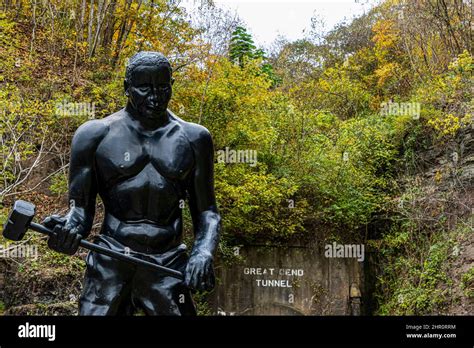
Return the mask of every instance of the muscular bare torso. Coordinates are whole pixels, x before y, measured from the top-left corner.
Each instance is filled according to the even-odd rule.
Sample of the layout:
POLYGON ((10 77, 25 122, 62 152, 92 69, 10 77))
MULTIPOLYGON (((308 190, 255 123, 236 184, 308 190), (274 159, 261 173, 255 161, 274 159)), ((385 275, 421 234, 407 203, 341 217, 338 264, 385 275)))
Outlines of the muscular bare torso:
POLYGON ((194 166, 194 157, 193 150, 182 121, 170 117, 170 122, 158 130, 144 132, 123 110, 102 120, 107 127, 106 135, 101 139, 96 149, 94 165, 99 194, 103 200, 106 212, 102 233, 110 236, 134 250, 149 253, 160 253, 180 244, 182 237, 182 201, 186 196, 186 188, 189 175, 194 166))

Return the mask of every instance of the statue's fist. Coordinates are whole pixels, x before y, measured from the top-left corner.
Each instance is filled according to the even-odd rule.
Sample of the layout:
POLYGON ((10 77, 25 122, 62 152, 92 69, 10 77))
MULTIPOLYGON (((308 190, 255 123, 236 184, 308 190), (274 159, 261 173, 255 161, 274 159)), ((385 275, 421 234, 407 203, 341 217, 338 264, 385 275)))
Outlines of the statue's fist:
POLYGON ((215 285, 215 278, 213 266, 213 256, 208 253, 196 253, 192 254, 188 262, 185 272, 185 277, 184 281, 186 286, 193 290, 208 291, 213 289, 215 285))
POLYGON ((51 229, 55 233, 48 239, 48 246, 52 249, 56 251, 71 255, 75 254, 77 251, 81 240, 83 236, 81 235, 82 227, 79 225, 75 225, 67 222, 67 218, 57 215, 53 215, 47 218, 42 222, 47 228, 51 229))

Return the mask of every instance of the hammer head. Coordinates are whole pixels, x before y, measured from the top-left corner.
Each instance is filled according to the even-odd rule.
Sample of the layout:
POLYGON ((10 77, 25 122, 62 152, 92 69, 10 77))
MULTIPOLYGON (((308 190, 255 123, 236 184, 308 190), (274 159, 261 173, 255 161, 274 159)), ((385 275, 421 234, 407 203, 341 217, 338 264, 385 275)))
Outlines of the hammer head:
POLYGON ((15 241, 21 240, 25 234, 34 216, 35 212, 35 206, 31 203, 21 200, 17 200, 14 204, 13 208, 4 226, 3 231, 3 236, 8 239, 15 241))

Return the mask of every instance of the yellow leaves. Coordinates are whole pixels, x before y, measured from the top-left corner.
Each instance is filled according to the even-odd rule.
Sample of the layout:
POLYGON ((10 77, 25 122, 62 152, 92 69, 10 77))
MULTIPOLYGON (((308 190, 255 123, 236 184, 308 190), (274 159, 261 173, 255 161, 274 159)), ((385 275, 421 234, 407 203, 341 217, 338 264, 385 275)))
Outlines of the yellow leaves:
POLYGON ((386 85, 387 82, 397 75, 398 64, 393 62, 389 63, 387 63, 381 66, 375 71, 375 75, 376 75, 378 79, 377 81, 377 85, 380 89, 381 88, 386 85))
POLYGON ((454 71, 456 71, 461 73, 466 71, 467 72, 471 72, 474 68, 474 59, 469 53, 467 50, 465 50, 449 64, 449 70, 454 71))
POLYGON ((395 46, 398 40, 399 35, 399 31, 396 27, 394 22, 391 20, 378 20, 371 29, 374 33, 372 40, 375 44, 377 51, 386 51, 391 48, 395 46))
POLYGON ((276 137, 276 132, 272 125, 276 116, 272 111, 278 107, 280 94, 269 89, 270 83, 264 75, 258 75, 259 65, 250 60, 243 68, 230 62, 225 57, 215 61, 209 60, 205 66, 190 68, 188 76, 189 80, 183 81, 178 77, 175 91, 175 100, 182 104, 190 121, 201 122, 213 133, 216 147, 224 147, 229 144, 251 146, 255 146, 260 149, 269 147, 276 137))
MULTIPOLYGON (((474 58, 465 52, 453 60, 448 71, 429 80, 423 85, 419 86, 416 93, 423 105, 428 106, 441 111, 448 110, 461 116, 465 112, 462 110, 470 109, 469 103, 472 103, 472 87, 474 83, 473 77, 471 71, 473 66, 472 62, 474 58)), ((435 120, 433 124, 447 121, 443 121, 435 120)), ((439 126, 439 129, 447 127, 439 126)))
POLYGON ((64 43, 66 48, 71 49, 75 47, 75 41, 70 39, 66 39, 68 38, 64 39, 64 43))
POLYGON ((328 81, 324 79, 322 79, 319 84, 321 89, 325 90, 327 90, 325 91, 330 90, 331 86, 329 82, 330 81, 328 81))
POLYGON ((342 119, 347 119, 356 115, 367 106, 371 96, 367 91, 365 87, 360 81, 351 77, 350 72, 339 66, 326 69, 323 76, 318 80, 314 87, 311 85, 305 86, 307 90, 312 91, 316 105, 310 104, 303 105, 303 109, 314 107, 323 110, 327 110, 333 113, 342 119))
POLYGON ((438 133, 440 137, 447 136, 454 136, 461 125, 459 117, 456 116, 450 113, 451 114, 442 114, 428 120, 428 124, 434 128, 438 133))
POLYGON ((427 123, 435 132, 438 138, 446 138, 453 137, 460 128, 468 125, 472 122, 470 114, 465 111, 470 110, 472 103, 472 95, 471 91, 473 83, 471 70, 473 59, 469 53, 465 52, 455 58, 450 65, 449 71, 434 78, 418 88, 416 93, 423 107, 424 118, 428 119, 427 123))
POLYGON ((474 127, 474 115, 470 113, 466 113, 460 120, 460 124, 463 126, 467 126, 474 127))
POLYGON ((222 164, 218 163, 215 167, 216 173, 216 194, 222 216, 224 216, 224 229, 228 232, 250 239, 257 236, 264 237, 269 235, 273 237, 278 236, 287 236, 302 230, 302 221, 307 205, 305 199, 293 200, 291 205, 289 201, 299 188, 287 178, 278 178, 267 172, 265 166, 259 165, 255 170, 244 164, 222 164))

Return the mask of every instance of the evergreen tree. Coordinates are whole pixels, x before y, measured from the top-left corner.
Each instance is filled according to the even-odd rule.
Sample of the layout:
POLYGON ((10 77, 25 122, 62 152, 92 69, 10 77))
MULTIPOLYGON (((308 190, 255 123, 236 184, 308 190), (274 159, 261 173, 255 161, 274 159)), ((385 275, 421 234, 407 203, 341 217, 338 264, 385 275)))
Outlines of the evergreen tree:
MULTIPOLYGON (((238 26, 232 34, 230 48, 230 60, 235 63, 237 63, 242 67, 244 64, 246 59, 250 59, 254 58, 256 47, 253 40, 251 35, 247 31, 245 27, 238 26)), ((256 51, 261 51, 260 49, 256 51)))

